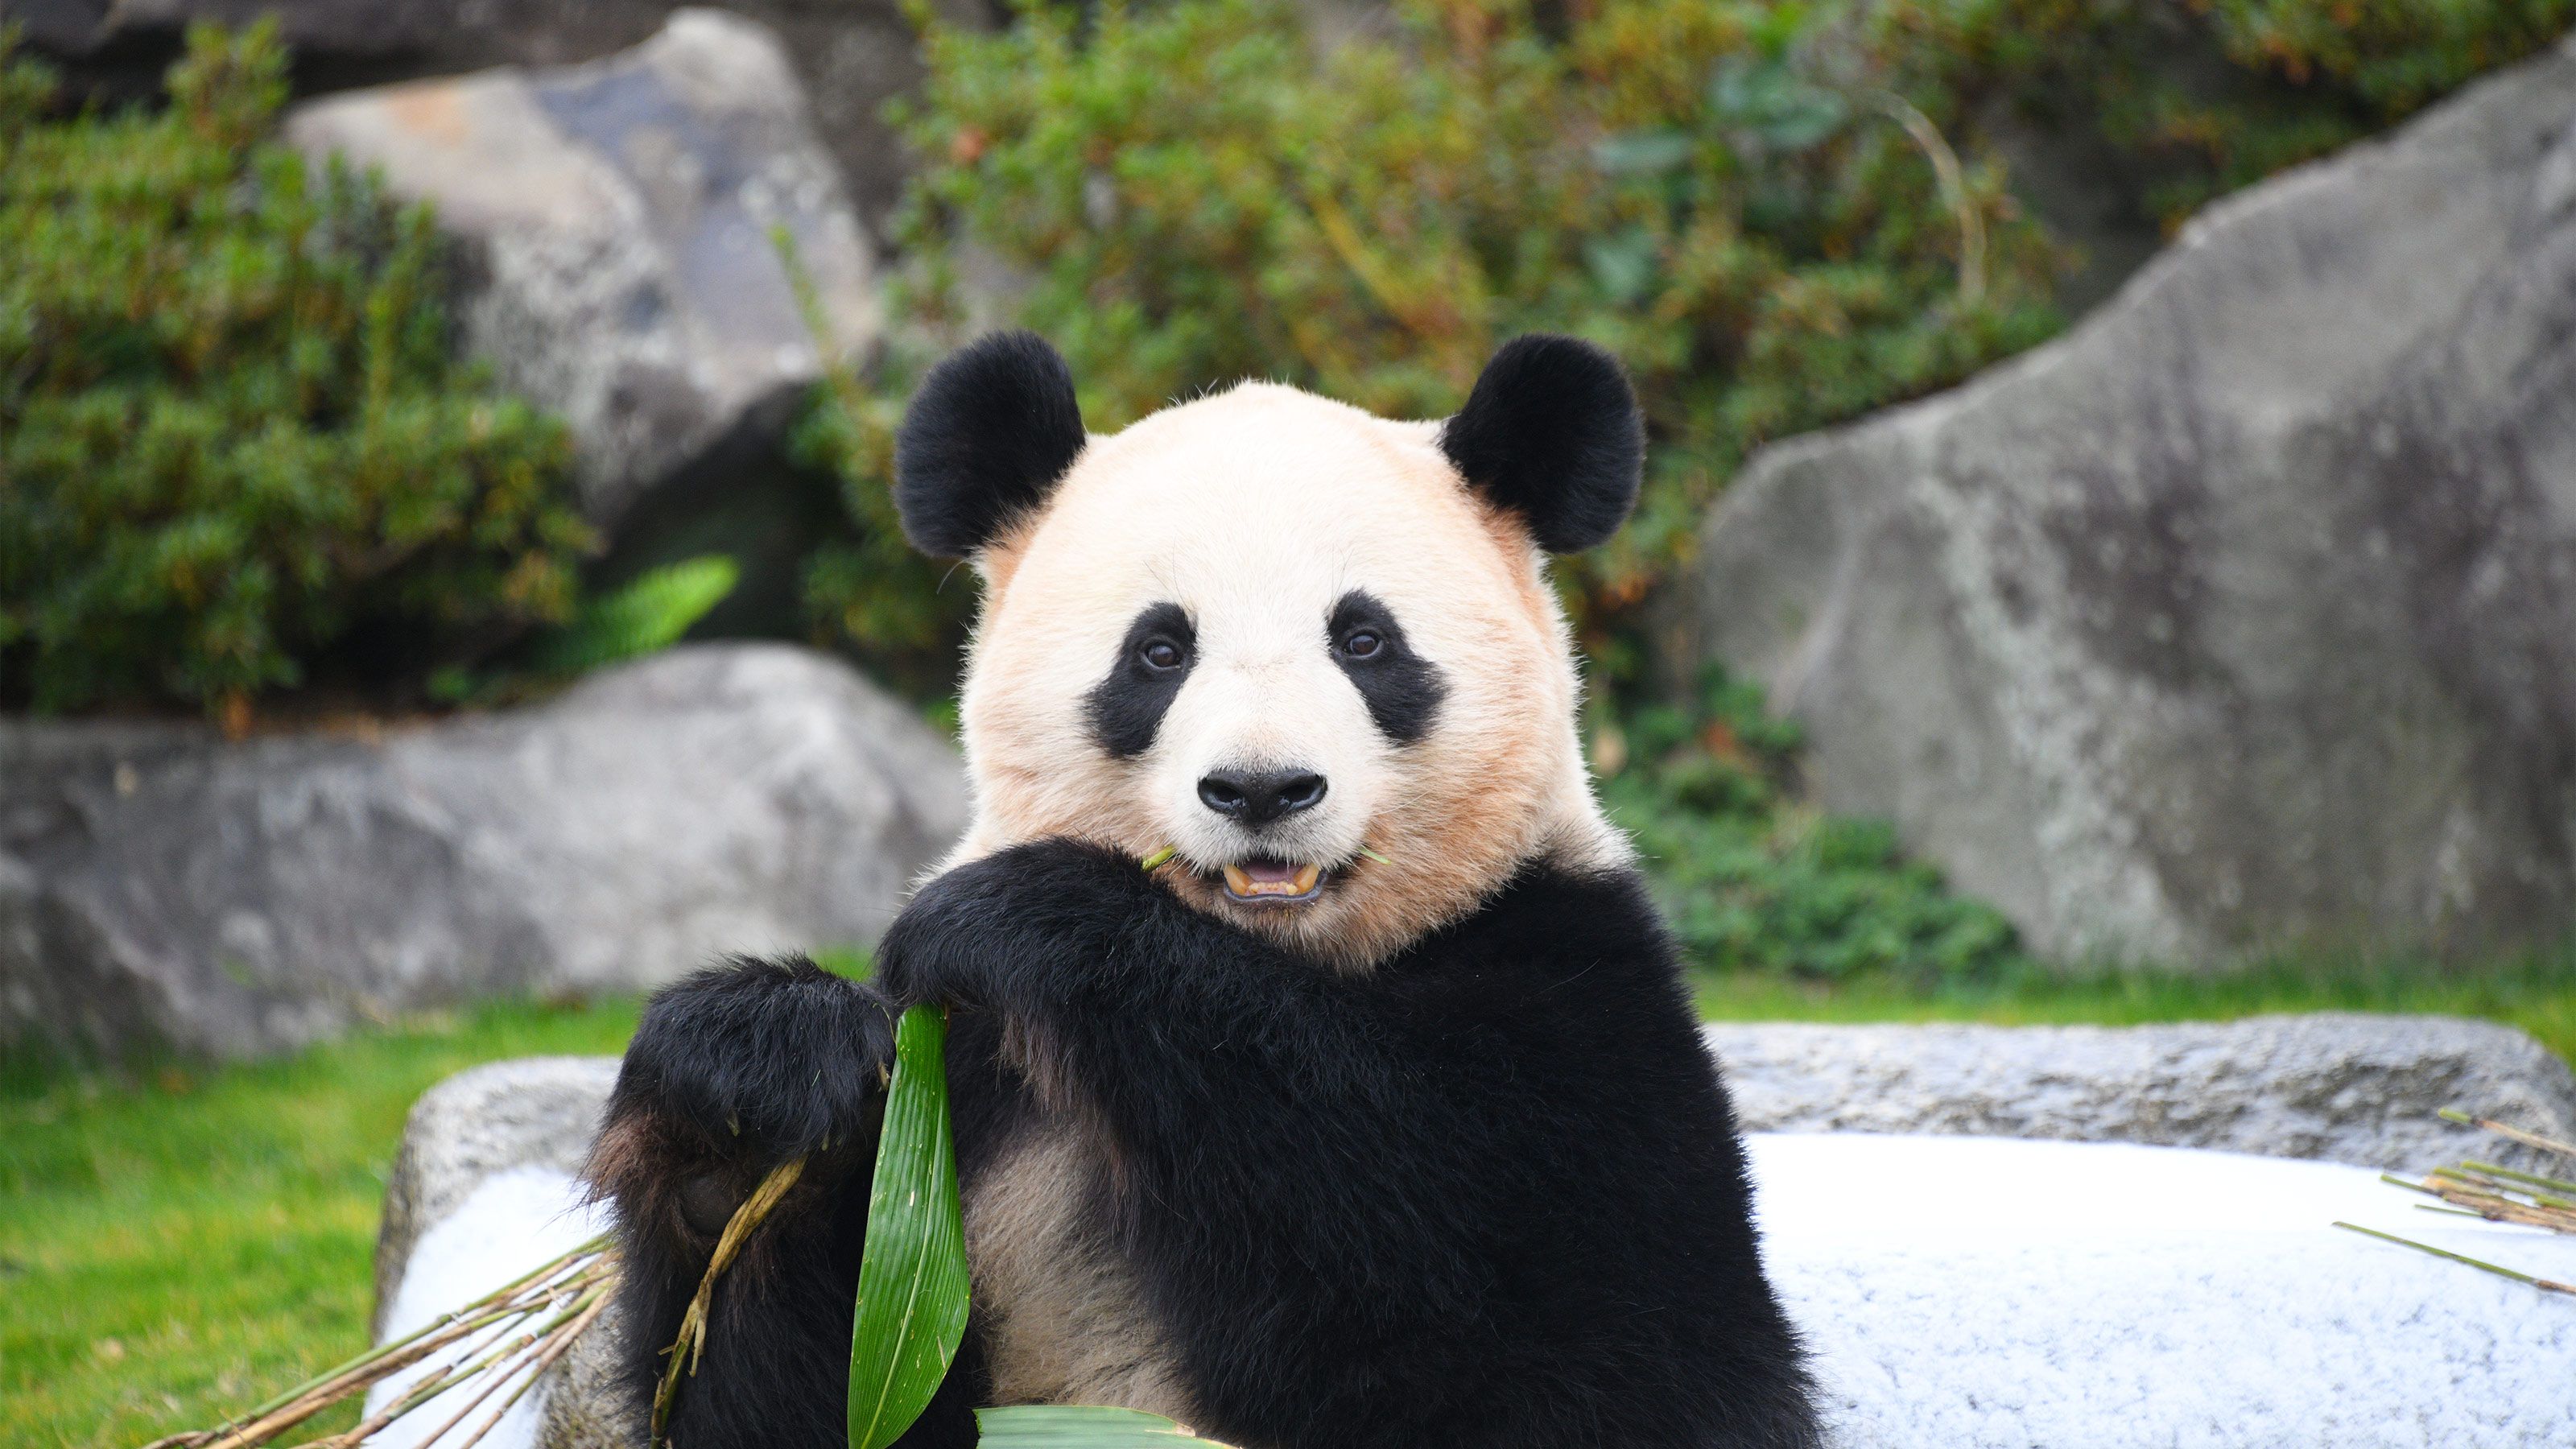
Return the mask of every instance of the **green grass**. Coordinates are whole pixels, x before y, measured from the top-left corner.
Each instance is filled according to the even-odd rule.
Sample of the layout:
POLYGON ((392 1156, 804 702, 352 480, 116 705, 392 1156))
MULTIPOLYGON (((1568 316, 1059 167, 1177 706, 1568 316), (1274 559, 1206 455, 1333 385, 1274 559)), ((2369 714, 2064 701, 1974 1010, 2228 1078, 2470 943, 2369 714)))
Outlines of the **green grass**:
MULTIPOLYGON (((166 1068, 125 1077, 25 1073, 0 1083, 0 1445, 129 1448, 165 1432, 205 1425, 362 1347, 370 1304, 372 1251, 383 1184, 409 1103, 441 1076, 480 1061, 525 1054, 618 1051, 634 1027, 635 1003, 617 999, 583 1006, 499 1005, 364 1035, 286 1060, 208 1070, 166 1068)), ((2435 1012, 2505 1020, 2576 1060, 2576 951, 2451 971, 2418 964, 2281 964, 2202 978, 2124 972, 2068 979, 2010 971, 1973 985, 1870 972, 1816 984, 1771 973, 1699 974, 1699 1005, 1710 1017, 1844 1021, 2149 1022, 2316 1010, 2435 1012)))
POLYGON ((411 1023, 277 1061, 207 1070, 168 1066, 121 1080, 93 1074, 36 1077, 22 1070, 0 1090, 0 1443, 16 1448, 133 1446, 183 1428, 204 1427, 364 1347, 379 1204, 405 1112, 422 1090, 447 1074, 480 1061, 528 1054, 618 1052, 634 1028, 635 1002, 617 999, 584 1006, 500 1005, 411 1023))

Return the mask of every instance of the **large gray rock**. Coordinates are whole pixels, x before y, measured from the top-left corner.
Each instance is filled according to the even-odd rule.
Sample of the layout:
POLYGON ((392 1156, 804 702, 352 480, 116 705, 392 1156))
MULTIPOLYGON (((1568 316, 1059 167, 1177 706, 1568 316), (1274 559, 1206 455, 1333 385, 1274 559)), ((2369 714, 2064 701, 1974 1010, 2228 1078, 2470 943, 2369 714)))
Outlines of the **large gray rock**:
POLYGON ((689 646, 594 677, 544 707, 433 724, 226 741, 202 727, 0 721, 0 1039, 27 1034, 111 1052, 155 1042, 228 1055, 291 1047, 358 1019, 503 992, 637 990, 722 954, 871 942, 894 913, 910 880, 964 829, 965 791, 954 753, 906 707, 828 657, 785 646, 689 646))
POLYGON ((1667 656, 1678 671, 1712 658, 1759 679, 1808 732, 1813 789, 1829 808, 1892 819, 1906 844, 2006 911, 2041 952, 2197 963, 2277 947, 2478 950, 2556 938, 2576 924, 2576 53, 2563 47, 2475 86, 2401 130, 2222 202, 2074 334, 1944 395, 1760 453, 1703 528, 1699 559, 1668 613, 1667 656))
POLYGON ((641 46, 607 60, 557 69, 505 69, 344 94, 298 106, 285 122, 286 138, 317 160, 333 154, 381 173, 396 196, 429 201, 468 257, 458 311, 464 350, 492 361, 505 387, 566 418, 575 439, 575 478, 588 516, 613 527, 653 491, 736 466, 744 439, 775 438, 824 365, 772 233, 790 236, 838 349, 855 353, 877 335, 880 309, 867 237, 807 119, 802 90, 776 37, 754 22, 719 11, 687 9, 641 46))
POLYGON ((1741 1126, 1750 1131, 1954 1134, 2184 1146, 2420 1172, 2470 1155, 2527 1163, 2538 1154, 2438 1119, 2451 1106, 2576 1142, 2576 1081, 2565 1064, 2525 1033, 2494 1023, 2441 1017, 2315 1014, 2139 1027, 1720 1023, 1705 1028, 1709 1047, 1724 1064, 1741 1126))
MULTIPOLYGON (((27 45, 62 68, 77 91, 111 102, 155 97, 188 23, 204 19, 235 26, 272 15, 296 60, 294 80, 301 94, 512 65, 556 66, 597 59, 646 41, 679 6, 671 0, 268 0, 7 0, 0 17, 22 25, 27 45)), ((778 32, 812 105, 815 127, 872 222, 892 210, 906 173, 905 150, 880 113, 886 100, 915 88, 922 72, 911 25, 897 0, 735 0, 721 8, 747 15, 778 32)), ((950 24, 990 24, 1000 12, 979 0, 938 0, 931 8, 950 24)))

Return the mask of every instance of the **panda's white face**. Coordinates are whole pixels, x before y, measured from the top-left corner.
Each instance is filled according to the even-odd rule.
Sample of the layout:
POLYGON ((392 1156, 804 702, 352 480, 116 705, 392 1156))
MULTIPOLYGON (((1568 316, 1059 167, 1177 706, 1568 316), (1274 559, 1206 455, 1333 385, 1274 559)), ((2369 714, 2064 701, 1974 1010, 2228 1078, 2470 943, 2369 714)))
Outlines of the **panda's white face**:
POLYGON ((978 814, 964 856, 1054 834, 1094 840, 1144 860, 1171 850, 1160 875, 1194 904, 1346 968, 1360 968, 1476 905, 1525 861, 1550 852, 1597 859, 1620 849, 1593 802, 1575 734, 1576 674, 1562 619, 1525 526, 1469 491, 1440 449, 1435 424, 1389 422, 1289 388, 1255 383, 1163 411, 1116 435, 1092 439, 1043 505, 977 555, 988 589, 963 696, 964 737, 978 814))

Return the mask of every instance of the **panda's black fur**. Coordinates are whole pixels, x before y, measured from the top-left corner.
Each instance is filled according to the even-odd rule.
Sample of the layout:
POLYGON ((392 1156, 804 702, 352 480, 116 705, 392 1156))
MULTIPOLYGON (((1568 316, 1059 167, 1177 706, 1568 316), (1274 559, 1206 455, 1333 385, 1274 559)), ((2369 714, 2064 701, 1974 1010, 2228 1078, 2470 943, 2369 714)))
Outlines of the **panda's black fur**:
MULTIPOLYGON (((1762 1276, 1741 1143, 1683 990, 1674 949, 1633 868, 1529 863, 1473 912, 1358 972, 1335 971, 1182 902, 1130 858, 1067 840, 1037 840, 960 865, 928 882, 882 940, 876 985, 836 979, 799 960, 705 971, 655 996, 627 1053, 592 1175, 616 1208, 625 1255, 623 1378, 639 1442, 651 1385, 726 1214, 773 1163, 810 1154, 807 1172, 718 1290, 705 1361, 681 1391, 670 1437, 678 1449, 823 1449, 843 1443, 846 1360, 871 1158, 896 1008, 931 1001, 952 1008, 949 1067, 962 1190, 971 1205, 1028 1133, 1062 1121, 1068 1087, 1101 1154, 1079 1189, 1085 1230, 1132 1274, 1205 1435, 1259 1449, 1665 1449, 1806 1449, 1820 1442, 1798 1340, 1762 1276)), ((1553 547, 1601 534, 1606 503, 1545 496, 1540 462, 1580 493, 1622 448, 1634 491, 1634 405, 1613 364, 1576 343, 1523 350, 1485 415, 1473 401, 1442 439, 1458 468, 1553 547), (1551 432, 1535 377, 1580 390, 1589 357, 1609 367, 1617 392, 1551 432)), ((925 437, 917 408, 905 447, 952 469, 951 487, 1016 477, 980 501, 919 517, 918 540, 973 549, 1045 495, 1065 441, 925 437)), ((961 354, 928 391, 979 430, 1047 415, 1007 400, 1012 387, 1043 375, 1018 343, 961 354)), ((972 1406, 990 1401, 980 1300, 955 1369, 905 1446, 972 1445, 972 1406)))
POLYGON ((937 365, 917 390, 896 440, 896 502, 907 540, 933 558, 963 558, 1036 508, 1077 457, 1087 441, 1070 373, 1059 353, 1032 333, 1008 330, 985 337, 937 365))

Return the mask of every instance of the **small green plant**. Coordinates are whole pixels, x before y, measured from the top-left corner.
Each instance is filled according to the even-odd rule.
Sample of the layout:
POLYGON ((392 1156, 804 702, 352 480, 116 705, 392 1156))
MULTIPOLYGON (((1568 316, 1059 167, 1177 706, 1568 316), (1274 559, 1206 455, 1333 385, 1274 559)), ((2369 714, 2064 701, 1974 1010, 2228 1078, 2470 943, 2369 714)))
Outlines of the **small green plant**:
POLYGON ((0 703, 49 711, 176 703, 245 716, 254 697, 337 674, 368 684, 497 648, 531 625, 569 619, 590 531, 568 503, 565 431, 450 359, 440 247, 426 210, 392 208, 370 183, 335 165, 319 173, 268 137, 285 94, 285 58, 270 24, 232 36, 199 26, 170 75, 168 108, 45 120, 49 80, 0 38, 0 703))
POLYGON ((1594 727, 1604 803, 1615 822, 1630 831, 1689 956, 1697 966, 1829 979, 1884 972, 1937 979, 1988 976, 2022 962, 2013 927, 1992 907, 1947 892, 1936 869, 1901 856, 1892 830, 1882 823, 1828 815, 1796 801, 1789 790, 1799 738, 1795 725, 1765 716, 1758 687, 1712 672, 1691 704, 1651 706, 1594 727))
POLYGON ((654 568, 609 593, 585 601, 570 622, 538 631, 514 659, 486 672, 459 665, 443 668, 428 679, 428 694, 446 704, 495 704, 523 698, 586 673, 653 654, 675 643, 728 596, 739 581, 740 567, 729 555, 708 555, 654 568))

